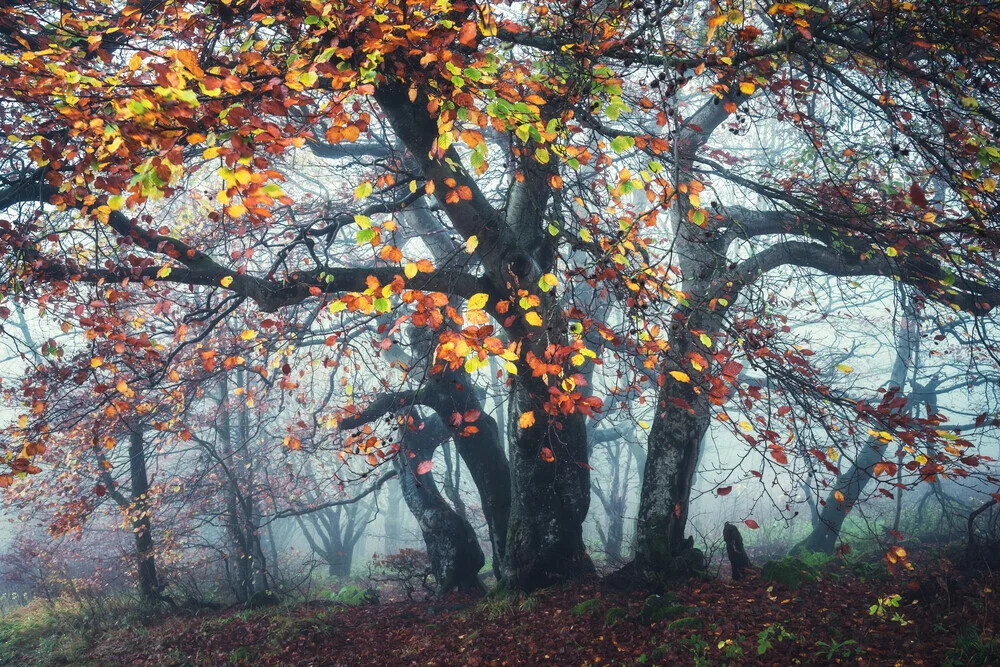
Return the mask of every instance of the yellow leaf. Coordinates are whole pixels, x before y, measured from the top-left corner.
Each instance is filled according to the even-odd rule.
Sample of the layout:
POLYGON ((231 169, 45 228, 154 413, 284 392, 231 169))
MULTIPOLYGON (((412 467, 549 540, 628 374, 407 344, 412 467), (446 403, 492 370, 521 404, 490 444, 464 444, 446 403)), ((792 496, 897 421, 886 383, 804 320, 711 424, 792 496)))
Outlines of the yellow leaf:
POLYGON ((25 415, 21 415, 18 420, 18 427, 22 429, 26 428, 28 425, 28 417, 25 415))
POLYGON ((330 303, 329 310, 331 314, 344 310, 347 306, 345 302, 340 300, 337 300, 330 303))
POLYGON ((90 359, 90 364, 91 368, 95 369, 103 365, 103 358, 99 356, 90 359))
POLYGON ((756 88, 754 83, 746 81, 740 83, 739 88, 742 93, 746 95, 750 95, 753 94, 756 88))
POLYGON ((123 196, 119 195, 115 195, 108 198, 108 205, 111 210, 120 210, 124 205, 125 200, 123 196))
POLYGON ((234 204, 226 207, 226 213, 231 217, 235 218, 239 217, 243 215, 247 212, 247 208, 242 204, 234 204))
POLYGON ((404 267, 404 273, 407 279, 412 279, 417 275, 418 271, 416 264, 413 262, 408 262, 404 267))
POLYGON ((838 364, 834 367, 838 370, 845 373, 849 373, 853 372, 853 368, 851 366, 841 363, 843 364, 838 364))
POLYGON ((638 423, 639 426, 644 429, 649 429, 650 425, 646 422, 642 420, 639 420, 638 423))
POLYGON ((712 339, 704 333, 700 335, 700 340, 703 345, 710 348, 712 345, 712 339))
POLYGON ((516 375, 518 374, 516 365, 509 361, 505 362, 505 368, 509 374, 516 375))
POLYGON ((555 274, 547 273, 542 276, 544 283, 552 287, 558 286, 558 280, 555 274))
POLYGON ((533 411, 529 411, 520 415, 519 420, 519 426, 523 429, 529 428, 534 425, 535 421, 535 416, 533 411))
POLYGON ((836 490, 834 494, 835 499, 840 503, 844 503, 845 501, 845 497, 841 491, 840 490, 836 490))
POLYGON ((752 430, 752 426, 748 421, 744 420, 739 422, 739 427, 744 430, 748 432, 752 430))
POLYGON ((240 334, 240 338, 245 341, 249 341, 255 339, 259 333, 255 330, 251 330, 249 329, 244 331, 240 334))
POLYGON ((170 275, 172 271, 172 267, 168 265, 165 265, 158 270, 156 274, 157 278, 164 279, 170 275))
POLYGON ((489 300, 489 295, 484 293, 477 293, 468 299, 468 308, 472 310, 482 310, 489 300))
POLYGON ((895 257, 899 254, 898 253, 897 249, 894 247, 888 247, 886 250, 886 255, 890 257, 895 257))
POLYGON ((686 383, 690 382, 690 379, 689 375, 682 371, 678 371, 670 371, 669 373, 673 378, 679 382, 686 383))
POLYGON ((468 238, 466 242, 466 251, 470 254, 474 253, 479 244, 477 236, 473 235, 468 238))
POLYGON ((216 146, 211 146, 213 147, 206 148, 203 154, 203 159, 212 159, 218 156, 220 152, 220 148, 216 146))
POLYGON ((220 283, 223 287, 228 288, 233 282, 234 278, 228 275, 223 277, 220 281, 220 283))
POLYGON ((527 323, 533 326, 541 326, 543 322, 540 316, 535 311, 531 311, 525 315, 525 319, 527 323))

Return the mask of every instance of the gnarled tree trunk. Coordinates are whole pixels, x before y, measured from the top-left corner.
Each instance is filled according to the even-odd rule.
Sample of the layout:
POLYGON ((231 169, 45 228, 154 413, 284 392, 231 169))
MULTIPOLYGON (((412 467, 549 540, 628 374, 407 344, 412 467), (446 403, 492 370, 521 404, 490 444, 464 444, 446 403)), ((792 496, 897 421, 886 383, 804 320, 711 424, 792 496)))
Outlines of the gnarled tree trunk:
POLYGON ((430 461, 437 446, 449 436, 436 416, 425 421, 416 421, 416 430, 405 429, 401 436, 401 449, 394 461, 397 467, 404 500, 416 519, 422 532, 439 594, 443 594, 455 589, 466 592, 480 593, 485 590, 478 574, 486 561, 474 530, 470 524, 447 504, 437 487, 431 471, 420 473, 420 464, 430 461))

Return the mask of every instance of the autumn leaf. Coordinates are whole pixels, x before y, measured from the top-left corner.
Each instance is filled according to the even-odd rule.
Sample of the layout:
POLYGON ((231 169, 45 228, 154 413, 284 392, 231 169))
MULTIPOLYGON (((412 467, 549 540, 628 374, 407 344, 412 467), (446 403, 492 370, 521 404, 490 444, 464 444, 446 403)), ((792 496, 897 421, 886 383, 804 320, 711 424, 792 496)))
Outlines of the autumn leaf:
POLYGON ((838 502, 843 504, 846 500, 844 495, 839 489, 834 492, 834 496, 835 498, 838 502))
POLYGON ((744 522, 746 526, 753 530, 755 530, 759 528, 759 524, 754 520, 752 519, 748 519, 744 521, 744 522))
POLYGON ((464 23, 458 34, 458 39, 459 43, 470 48, 476 46, 477 27, 475 22, 470 21, 465 23, 464 23))
POLYGON ((255 339, 259 333, 255 330, 247 329, 240 334, 240 338, 245 341, 249 341, 255 339))
POLYGON ((474 253, 479 243, 477 236, 474 235, 469 237, 466 241, 466 252, 470 254, 474 253))
POLYGON ((529 324, 533 326, 540 326, 544 323, 541 318, 537 312, 532 311, 525 314, 525 321, 529 324))
POLYGON ((432 469, 434 464, 432 459, 428 459, 420 462, 417 467, 416 472, 417 475, 423 475, 429 473, 432 469))
POLYGON ((223 287, 227 288, 234 282, 234 278, 228 275, 223 277, 220 281, 220 283, 223 287))
POLYGON ((733 486, 728 486, 724 487, 719 487, 716 492, 718 496, 722 497, 730 494, 732 490, 733 486))
POLYGON ((546 462, 550 463, 555 461, 555 457, 551 449, 547 447, 543 447, 540 452, 541 458, 546 462))
POLYGON ((533 411, 528 411, 521 414, 519 418, 519 424, 520 428, 525 429, 529 428, 535 424, 535 415, 533 411))
POLYGON ((835 368, 840 371, 845 373, 849 373, 853 372, 853 368, 846 364, 841 363, 836 365, 835 368))
POLYGON ((485 293, 477 293, 470 297, 467 302, 468 308, 472 310, 482 310, 489 301, 489 295, 485 293))
POLYGON ((674 371, 670 371, 669 373, 676 381, 684 383, 689 383, 690 379, 689 375, 682 371, 676 370, 674 371))

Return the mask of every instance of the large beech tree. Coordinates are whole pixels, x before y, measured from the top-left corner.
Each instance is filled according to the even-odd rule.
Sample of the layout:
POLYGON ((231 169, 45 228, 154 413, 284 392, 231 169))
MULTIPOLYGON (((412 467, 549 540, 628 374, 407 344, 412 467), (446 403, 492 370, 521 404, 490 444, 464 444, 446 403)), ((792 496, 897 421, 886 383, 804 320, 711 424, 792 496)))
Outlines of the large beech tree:
MULTIPOLYGON (((328 331, 331 348, 345 322, 390 318, 370 331, 387 345, 405 321, 438 334, 428 373, 479 372, 495 357, 505 370, 511 493, 503 550, 502 578, 509 585, 529 589, 591 570, 581 534, 591 492, 585 420, 605 408, 603 397, 646 393, 654 403, 638 517, 634 574, 658 582, 701 565, 683 535, 702 435, 735 393, 750 410, 758 396, 738 380, 743 367, 796 369, 790 389, 830 398, 803 350, 783 332, 782 314, 757 306, 793 272, 854 280, 867 275, 904 281, 931 307, 985 319, 1000 300, 996 272, 997 70, 998 13, 972 3, 591 2, 356 1, 90 2, 6 3, 0 13, 0 161, 2 279, 7 297, 37 301, 91 338, 116 334, 101 318, 124 293, 143 292, 174 318, 198 296, 200 316, 158 345, 184 345, 231 314, 252 312, 276 347, 301 342, 305 330, 328 331), (413 206, 431 206, 457 250, 444 258, 413 255, 403 239, 427 218, 396 215, 413 206), (320 207, 298 191, 319 159, 354 161, 320 207), (620 364, 640 371, 588 375, 591 364, 620 364), (332 253, 348 231, 364 253, 332 253)), ((784 435, 795 415, 781 409, 737 430, 778 468, 788 462, 784 435)), ((15 429, 10 474, 24 474, 43 443, 31 424, 15 429)), ((348 447, 377 464, 399 444, 363 438, 348 447)), ((855 420, 894 431, 893 413, 859 402, 855 420)), ((942 450, 934 466, 959 466, 958 457, 942 450)), ((937 438, 930 422, 913 436, 937 438)))

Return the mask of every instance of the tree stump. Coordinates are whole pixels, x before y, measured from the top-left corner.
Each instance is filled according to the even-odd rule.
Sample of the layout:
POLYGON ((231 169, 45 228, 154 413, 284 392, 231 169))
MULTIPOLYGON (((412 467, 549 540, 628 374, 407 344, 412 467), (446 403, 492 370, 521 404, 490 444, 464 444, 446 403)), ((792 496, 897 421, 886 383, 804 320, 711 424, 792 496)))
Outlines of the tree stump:
POLYGON ((751 566, 750 561, 745 551, 741 534, 736 526, 726 521, 724 525, 723 537, 726 545, 727 553, 729 559, 732 567, 732 575, 734 580, 740 580, 751 566))

